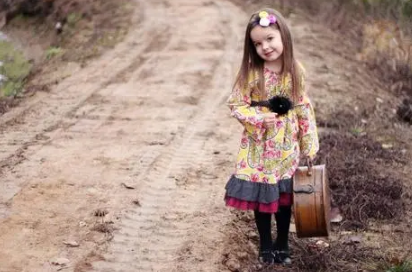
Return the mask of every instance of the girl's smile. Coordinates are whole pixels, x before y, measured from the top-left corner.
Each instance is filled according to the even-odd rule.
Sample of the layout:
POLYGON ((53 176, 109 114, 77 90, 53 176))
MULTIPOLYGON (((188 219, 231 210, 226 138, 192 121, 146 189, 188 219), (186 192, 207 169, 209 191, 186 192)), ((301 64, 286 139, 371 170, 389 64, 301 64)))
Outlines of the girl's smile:
POLYGON ((265 53, 265 56, 270 57, 270 55, 275 51, 270 51, 272 52, 265 53))

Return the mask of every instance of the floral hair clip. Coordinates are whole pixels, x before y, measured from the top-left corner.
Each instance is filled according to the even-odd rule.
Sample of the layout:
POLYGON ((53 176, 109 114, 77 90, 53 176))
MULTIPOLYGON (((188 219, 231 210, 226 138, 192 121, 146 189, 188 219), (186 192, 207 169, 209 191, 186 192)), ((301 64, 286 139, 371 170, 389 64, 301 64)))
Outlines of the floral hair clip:
POLYGON ((269 13, 265 11, 261 11, 260 13, 259 11, 259 16, 260 20, 259 21, 259 25, 266 27, 277 22, 276 18, 273 14, 269 14, 269 13))

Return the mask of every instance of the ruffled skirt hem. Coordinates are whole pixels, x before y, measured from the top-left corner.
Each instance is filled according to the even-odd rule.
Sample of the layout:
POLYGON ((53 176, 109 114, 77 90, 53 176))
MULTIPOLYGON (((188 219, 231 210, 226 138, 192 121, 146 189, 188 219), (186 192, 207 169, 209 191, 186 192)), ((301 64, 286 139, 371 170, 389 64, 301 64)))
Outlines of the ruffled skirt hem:
POLYGON ((239 178, 233 175, 225 186, 226 191, 225 198, 226 205, 232 207, 243 210, 257 210, 262 212, 271 213, 277 212, 279 206, 292 205, 292 200, 293 196, 292 189, 292 179, 283 179, 274 184, 258 182, 254 182, 239 178))
POLYGON ((279 206, 288 206, 292 205, 293 201, 293 194, 285 193, 281 193, 278 200, 270 203, 262 203, 255 201, 250 201, 242 200, 232 197, 226 196, 225 198, 226 206, 227 206, 242 210, 256 210, 260 212, 269 213, 276 213, 278 210, 279 206))

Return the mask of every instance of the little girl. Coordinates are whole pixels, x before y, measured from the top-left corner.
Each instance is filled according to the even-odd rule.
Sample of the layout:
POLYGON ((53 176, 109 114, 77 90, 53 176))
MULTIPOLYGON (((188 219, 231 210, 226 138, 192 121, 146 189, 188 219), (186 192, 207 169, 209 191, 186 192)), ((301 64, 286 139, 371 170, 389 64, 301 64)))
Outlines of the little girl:
POLYGON ((313 160, 319 148, 318 136, 313 108, 305 90, 303 68, 296 60, 294 56, 291 34, 285 20, 279 12, 272 9, 266 8, 252 15, 247 26, 245 36, 243 59, 233 90, 228 100, 228 105, 232 114, 244 127, 235 170, 227 184, 225 198, 226 205, 244 210, 253 210, 260 239, 259 261, 269 264, 275 263, 290 264, 291 260, 289 255, 288 238, 291 217, 292 193, 292 179, 300 159, 313 160), (272 244, 271 227, 271 217, 274 212, 277 228, 277 238, 272 244))

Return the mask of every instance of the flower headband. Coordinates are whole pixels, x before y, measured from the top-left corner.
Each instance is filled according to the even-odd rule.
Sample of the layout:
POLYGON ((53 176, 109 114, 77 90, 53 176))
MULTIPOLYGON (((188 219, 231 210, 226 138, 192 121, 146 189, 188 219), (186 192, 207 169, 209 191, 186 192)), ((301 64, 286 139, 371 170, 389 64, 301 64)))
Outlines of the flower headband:
POLYGON ((259 16, 260 20, 259 21, 259 25, 266 27, 272 24, 276 23, 277 19, 276 18, 273 14, 269 14, 269 13, 265 11, 261 11, 260 13, 259 11, 259 16))

